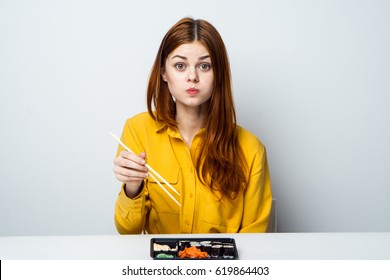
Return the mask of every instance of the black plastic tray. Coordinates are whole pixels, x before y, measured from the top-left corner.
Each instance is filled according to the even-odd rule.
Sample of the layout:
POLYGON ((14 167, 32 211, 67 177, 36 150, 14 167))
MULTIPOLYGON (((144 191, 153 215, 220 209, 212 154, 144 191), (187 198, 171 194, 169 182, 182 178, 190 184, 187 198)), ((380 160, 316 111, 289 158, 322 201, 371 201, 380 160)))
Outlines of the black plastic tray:
POLYGON ((162 259, 167 260, 165 259, 196 260, 234 260, 238 259, 238 255, 237 248, 234 238, 152 238, 150 242, 150 254, 151 258, 158 260, 162 259), (180 258, 178 254, 183 248, 189 247, 194 245, 194 243, 198 243, 199 246, 196 246, 199 250, 208 252, 208 258, 180 258), (168 245, 172 250, 155 250, 154 248, 155 244, 163 245, 168 245), (168 258, 161 258, 158 254, 163 254, 171 256, 168 258))

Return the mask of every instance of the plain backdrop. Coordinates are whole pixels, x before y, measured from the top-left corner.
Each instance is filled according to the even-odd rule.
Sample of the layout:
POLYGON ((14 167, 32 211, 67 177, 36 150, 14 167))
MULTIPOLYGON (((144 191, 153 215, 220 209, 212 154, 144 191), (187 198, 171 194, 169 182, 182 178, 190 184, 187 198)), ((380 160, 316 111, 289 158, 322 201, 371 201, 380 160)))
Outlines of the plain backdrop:
POLYGON ((277 200, 278 230, 282 232, 357 231, 390 231, 390 31, 390 1, 352 0, 331 1, 307 0, 198 1, 40 0, 0 0, 0 235, 59 235, 116 234, 113 219, 114 205, 120 186, 112 171, 117 144, 109 135, 109 130, 120 136, 125 119, 146 109, 146 87, 149 73, 161 40, 168 29, 182 17, 189 16, 208 20, 219 30, 226 44, 231 62, 234 94, 239 123, 257 135, 267 147, 274 196, 277 200))

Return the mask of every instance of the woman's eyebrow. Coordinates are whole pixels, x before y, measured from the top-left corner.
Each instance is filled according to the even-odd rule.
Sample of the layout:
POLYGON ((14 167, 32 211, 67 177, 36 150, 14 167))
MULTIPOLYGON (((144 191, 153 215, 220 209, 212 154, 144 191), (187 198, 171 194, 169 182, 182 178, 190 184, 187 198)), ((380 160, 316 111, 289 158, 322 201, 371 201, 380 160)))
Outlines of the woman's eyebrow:
MULTIPOLYGON (((170 59, 179 58, 183 60, 188 60, 187 57, 180 55, 176 55, 174 56, 170 59)), ((205 56, 201 56, 200 55, 199 60, 204 60, 210 57, 209 55, 203 55, 205 56)))
POLYGON ((176 55, 172 57, 172 59, 177 58, 184 59, 182 60, 187 60, 187 58, 183 56, 180 55, 176 55))
POLYGON ((208 55, 203 56, 199 57, 199 60, 204 60, 208 58, 210 58, 210 56, 208 55))

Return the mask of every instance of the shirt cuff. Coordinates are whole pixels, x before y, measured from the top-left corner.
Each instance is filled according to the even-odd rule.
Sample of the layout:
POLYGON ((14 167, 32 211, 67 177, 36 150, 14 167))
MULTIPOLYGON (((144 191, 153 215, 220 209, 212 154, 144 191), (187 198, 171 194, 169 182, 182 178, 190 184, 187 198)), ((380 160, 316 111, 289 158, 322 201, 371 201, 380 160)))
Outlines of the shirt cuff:
POLYGON ((125 184, 122 184, 121 190, 119 194, 118 199, 119 204, 125 208, 126 209, 132 210, 139 209, 141 208, 144 197, 144 190, 143 185, 141 191, 136 197, 132 198, 130 198, 126 195, 124 187, 125 187, 125 184))

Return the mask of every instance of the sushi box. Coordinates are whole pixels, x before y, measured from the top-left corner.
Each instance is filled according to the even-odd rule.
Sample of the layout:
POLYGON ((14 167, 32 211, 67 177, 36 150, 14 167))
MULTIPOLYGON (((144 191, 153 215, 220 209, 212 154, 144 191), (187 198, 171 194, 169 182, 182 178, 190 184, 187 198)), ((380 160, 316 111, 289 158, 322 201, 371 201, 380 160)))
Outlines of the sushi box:
POLYGON ((150 242, 150 256, 154 259, 179 259, 183 260, 187 259, 210 260, 234 260, 238 259, 237 247, 234 238, 187 238, 183 239, 167 238, 152 238, 150 242))

